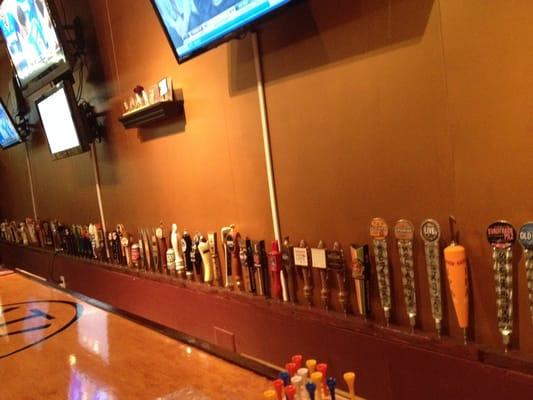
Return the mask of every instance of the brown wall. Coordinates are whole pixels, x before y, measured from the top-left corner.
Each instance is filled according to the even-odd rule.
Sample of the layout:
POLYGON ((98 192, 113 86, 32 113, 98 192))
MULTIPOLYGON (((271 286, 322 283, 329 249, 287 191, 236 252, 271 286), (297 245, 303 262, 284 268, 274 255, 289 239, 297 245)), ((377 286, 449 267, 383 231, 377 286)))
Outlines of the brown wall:
MULTIPOLYGON (((312 0, 298 4, 261 26, 260 35, 282 231, 294 241, 304 238, 314 245, 317 240, 368 243, 368 223, 373 216, 383 216, 392 226, 398 218, 409 218, 417 225, 426 217, 439 219, 448 241, 446 217, 454 213, 458 218, 461 237, 469 252, 473 286, 475 341, 497 347, 501 345, 496 326, 494 287, 484 229, 494 219, 506 218, 517 227, 531 217, 530 206, 533 196, 526 165, 531 163, 531 122, 533 3, 526 1, 465 2, 460 0, 312 0)), ((103 204, 108 225, 124 222, 129 229, 177 221, 184 229, 208 231, 232 222, 254 238, 272 238, 272 233, 259 116, 249 39, 224 45, 182 65, 177 64, 148 1, 96 0, 90 2, 105 76, 108 99, 107 141, 97 146, 102 183, 103 204), (184 94, 186 120, 165 127, 125 131, 117 121, 123 99, 136 84, 148 85, 169 74, 184 94)), ((99 218, 88 154, 57 162, 50 162, 45 142, 34 136, 31 149, 39 215, 82 222, 99 218)), ((533 330, 527 308, 525 273, 517 251, 517 343, 523 353, 533 353, 533 330)), ((422 245, 417 238, 417 277, 421 329, 432 330, 422 245)), ((389 243, 393 270, 395 321, 406 325, 396 245, 389 243)), ((459 337, 448 294, 449 329, 454 337, 459 337)), ((378 320, 382 322, 377 295, 372 299, 378 320)))
MULTIPOLYGON (((0 216, 11 219, 34 215, 31 200, 31 193, 29 187, 29 176, 27 170, 26 151, 24 146, 16 146, 6 151, 0 151, 0 216)), ((10 85, 12 76, 8 57, 7 57, 3 43, 0 47, 0 95, 7 107, 9 112, 13 111, 15 102, 14 99, 10 94, 10 85)))
POLYGON ((167 224, 178 222, 182 228, 201 231, 216 230, 230 223, 236 223, 242 231, 255 237, 272 237, 265 167, 256 92, 252 90, 231 97, 229 90, 227 46, 223 46, 179 68, 149 1, 137 2, 134 8, 128 0, 92 2, 99 42, 107 76, 114 84, 110 104, 107 143, 98 146, 104 206, 108 223, 112 225, 122 222, 131 227, 152 226, 162 220, 167 224), (165 76, 171 76, 175 87, 183 90, 186 120, 161 128, 126 131, 116 120, 122 111, 122 100, 129 96, 133 87, 139 84, 148 86, 165 76), (139 34, 140 25, 150 34, 139 34), (139 21, 139 25, 130 22, 139 21))

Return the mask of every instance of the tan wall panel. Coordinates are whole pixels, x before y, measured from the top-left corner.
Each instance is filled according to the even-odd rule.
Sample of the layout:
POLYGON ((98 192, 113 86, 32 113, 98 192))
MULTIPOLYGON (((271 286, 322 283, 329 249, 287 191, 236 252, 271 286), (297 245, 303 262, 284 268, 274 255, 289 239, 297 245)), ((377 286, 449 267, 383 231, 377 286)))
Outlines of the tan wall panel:
POLYGON ((96 222, 100 220, 98 209, 93 169, 89 152, 61 160, 53 161, 44 135, 41 131, 34 133, 29 143, 34 183, 34 189, 39 219, 57 219, 66 223, 85 223, 96 222))
MULTIPOLYGON (((286 17, 273 21, 263 30, 264 65, 269 80, 267 93, 273 140, 274 160, 283 232, 296 240, 307 238, 314 245, 320 239, 327 241, 339 240, 346 248, 351 242, 369 243, 368 226, 372 216, 383 216, 392 226, 398 218, 409 218, 418 226, 423 219, 432 216, 442 221, 452 208, 453 196, 452 156, 450 139, 446 126, 446 94, 441 50, 439 15, 430 2, 392 2, 392 8, 370 2, 335 2, 335 6, 316 0, 290 10, 286 17), (317 33, 284 45, 276 39, 280 31, 292 36, 302 25, 289 23, 292 18, 297 19, 300 14, 314 21, 317 33), (350 21, 343 21, 346 15, 354 16, 350 21)), ((432 329, 421 241, 417 240, 419 300, 423 328, 432 329)), ((391 239, 390 246, 394 285, 394 309, 397 322, 406 323, 399 265, 395 243, 391 239)), ((380 307, 376 296, 374 305, 377 311, 380 307)))
MULTIPOLYGON (((485 229, 493 220, 507 219, 517 228, 532 218, 533 187, 531 180, 533 122, 531 118, 533 106, 533 3, 528 1, 441 1, 444 44, 447 69, 451 128, 454 146, 457 211, 465 243, 470 250, 477 338, 480 342, 498 345, 501 341, 496 324, 495 291, 492 276, 490 249, 485 239, 485 229)), ((515 298, 519 307, 515 311, 520 323, 518 331, 522 350, 529 352, 533 351, 533 328, 527 305, 527 288, 523 263, 518 261, 522 252, 517 250, 515 260, 518 280, 515 298)))
MULTIPOLYGON (((530 218, 533 192, 527 167, 531 162, 531 93, 533 88, 532 3, 527 1, 393 0, 313 0, 298 3, 264 24, 260 31, 282 232, 294 241, 304 238, 314 245, 321 238, 331 245, 332 241, 368 243, 368 223, 373 216, 384 216, 392 227, 397 218, 410 218, 418 227, 423 218, 433 217, 441 222, 446 242, 449 238, 446 219, 449 214, 457 214, 463 242, 469 251, 472 272, 475 342, 499 348, 493 279, 484 230, 490 221, 500 218, 508 218, 517 227, 530 218)), ((188 230, 212 231, 234 221, 246 235, 269 239, 273 236, 250 39, 222 46, 184 64, 178 66, 149 1, 94 0, 91 5, 106 82, 95 92, 108 94, 107 139, 97 146, 104 204, 108 225, 124 222, 129 229, 175 221, 188 230), (137 83, 147 86, 168 74, 185 97, 185 120, 149 129, 127 131, 118 123, 123 100, 137 83)), ((39 133, 32 138, 31 149, 39 216, 60 218, 68 222, 87 222, 99 219, 89 155, 52 163, 44 138, 39 133)), ((31 214, 31 202, 24 193, 27 180, 22 146, 0 155, 0 183, 10 191, 3 195, 2 213, 15 217, 31 214)), ((533 329, 528 312, 523 264, 517 270, 517 345, 526 353, 533 352, 533 329)), ((423 329, 432 330, 422 245, 418 237, 415 244, 420 322, 423 329)), ((389 240, 394 282, 394 312, 397 322, 406 324, 396 244, 389 240)), ((446 290, 445 301, 452 336, 460 337, 446 290)), ((374 291, 373 308, 379 310, 379 299, 374 291)))
MULTIPOLYGON (((6 150, 0 150, 0 218, 5 218, 19 220, 33 215, 33 209, 31 201, 31 193, 29 187, 29 178, 26 165, 26 153, 24 145, 19 145, 6 150)), ((9 112, 13 113, 15 101, 13 95, 10 94, 10 85, 12 77, 11 67, 9 60, 5 51, 4 44, 0 44, 0 96, 4 101, 9 112)))
POLYGON ((194 231, 217 230, 230 223, 236 223, 243 232, 256 238, 269 238, 273 237, 256 91, 231 96, 228 84, 230 63, 227 46, 223 46, 181 66, 177 64, 150 3, 143 2, 131 7, 127 1, 108 2, 111 31, 101 2, 95 6, 96 21, 100 44, 106 59, 106 72, 110 80, 118 76, 110 102, 112 109, 108 117, 108 142, 98 147, 104 205, 110 226, 121 222, 133 228, 141 226, 153 226, 161 220, 168 224, 175 221, 182 227, 194 231), (117 120, 122 110, 122 102, 137 84, 149 86, 165 76, 172 76, 175 87, 183 90, 185 102, 185 121, 155 128, 124 130, 117 120), (110 65, 116 57, 117 74, 110 65), (139 27, 151 34, 139 35, 139 27))

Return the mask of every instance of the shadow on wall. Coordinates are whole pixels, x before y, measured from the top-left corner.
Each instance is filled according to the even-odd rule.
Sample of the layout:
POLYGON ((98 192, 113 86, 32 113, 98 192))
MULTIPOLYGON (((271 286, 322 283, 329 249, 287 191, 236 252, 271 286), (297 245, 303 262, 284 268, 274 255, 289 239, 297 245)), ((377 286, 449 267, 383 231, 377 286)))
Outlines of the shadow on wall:
MULTIPOLYGON (((370 57, 380 52, 384 52, 420 39, 423 35, 435 0, 310 0, 296 3, 293 7, 289 7, 274 18, 268 20, 258 28, 260 43, 263 59, 264 74, 266 83, 355 57, 370 57)), ((232 41, 229 47, 229 65, 230 95, 235 95, 252 89, 256 86, 251 42, 248 38, 244 40, 232 41)))
POLYGON ((167 136, 177 134, 185 133, 186 122, 186 118, 184 104, 184 95, 182 89, 174 89, 174 99, 182 102, 177 106, 179 107, 177 114, 156 123, 152 123, 148 126, 138 128, 138 137, 140 142, 144 142, 161 138, 167 136))

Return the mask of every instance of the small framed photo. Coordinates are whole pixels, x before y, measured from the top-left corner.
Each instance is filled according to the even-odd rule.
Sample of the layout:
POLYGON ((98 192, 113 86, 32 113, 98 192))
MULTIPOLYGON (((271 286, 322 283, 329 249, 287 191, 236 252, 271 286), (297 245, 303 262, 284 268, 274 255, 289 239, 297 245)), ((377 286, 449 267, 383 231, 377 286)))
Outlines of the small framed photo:
POLYGON ((173 95, 172 88, 172 83, 171 79, 167 77, 168 78, 161 79, 158 84, 159 89, 159 93, 160 99, 165 101, 172 100, 173 95))

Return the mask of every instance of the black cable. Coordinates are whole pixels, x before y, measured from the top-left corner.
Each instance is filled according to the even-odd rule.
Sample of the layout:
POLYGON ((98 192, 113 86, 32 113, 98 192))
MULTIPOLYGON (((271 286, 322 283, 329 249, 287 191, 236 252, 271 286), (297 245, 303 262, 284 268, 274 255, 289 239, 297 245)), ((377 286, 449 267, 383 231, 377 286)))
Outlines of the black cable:
POLYGON ((76 96, 76 101, 79 102, 81 98, 83 93, 84 83, 84 71, 85 65, 83 56, 79 58, 80 63, 79 68, 79 74, 78 81, 79 79, 78 86, 76 96))

